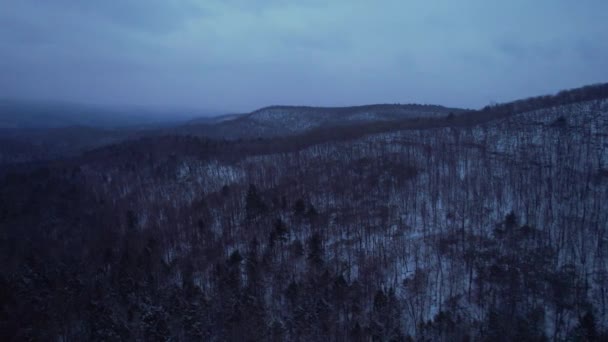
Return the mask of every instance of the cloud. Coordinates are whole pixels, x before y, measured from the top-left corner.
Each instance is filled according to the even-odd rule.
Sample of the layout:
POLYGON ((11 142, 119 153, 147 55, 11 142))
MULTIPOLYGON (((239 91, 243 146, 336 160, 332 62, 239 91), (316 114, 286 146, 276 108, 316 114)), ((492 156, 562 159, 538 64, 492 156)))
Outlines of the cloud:
POLYGON ((180 105, 246 110, 272 103, 324 105, 356 104, 378 102, 421 102, 473 107, 483 106, 492 100, 501 101, 607 80, 608 47, 604 37, 608 26, 601 13, 608 13, 608 2, 591 0, 583 5, 564 0, 514 1, 497 3, 479 0, 462 1, 380 1, 336 0, 332 1, 166 0, 81 1, 73 0, 40 1, 28 0, 0 0, 0 87, 5 96, 53 98, 87 102, 180 105))

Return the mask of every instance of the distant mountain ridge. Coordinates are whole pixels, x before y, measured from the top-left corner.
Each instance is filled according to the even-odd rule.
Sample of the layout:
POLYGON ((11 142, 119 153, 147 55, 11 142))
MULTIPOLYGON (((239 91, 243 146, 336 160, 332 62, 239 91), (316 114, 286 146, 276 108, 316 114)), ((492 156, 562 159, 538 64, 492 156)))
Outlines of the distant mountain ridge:
POLYGON ((375 122, 387 122, 418 118, 433 118, 446 116, 452 113, 459 113, 465 111, 462 109, 445 107, 437 105, 403 104, 374 104, 369 105, 346 107, 277 106, 264 107, 248 114, 233 116, 219 122, 202 122, 179 127, 175 132, 218 138, 247 138, 285 136, 303 133, 309 130, 375 122))

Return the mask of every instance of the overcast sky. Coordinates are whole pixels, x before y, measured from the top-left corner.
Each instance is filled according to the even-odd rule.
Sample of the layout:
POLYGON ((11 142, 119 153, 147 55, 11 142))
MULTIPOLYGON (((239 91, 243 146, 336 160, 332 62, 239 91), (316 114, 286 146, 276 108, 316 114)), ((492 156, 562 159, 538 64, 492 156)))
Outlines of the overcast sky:
POLYGON ((427 103, 474 108, 483 106, 493 101, 500 102, 608 80, 608 1, 602 0, 461 0, 385 0, 282 1, 227 0, 0 0, 0 97, 64 100, 89 103, 192 107, 232 111, 245 111, 272 104, 347 105, 374 103, 427 103))

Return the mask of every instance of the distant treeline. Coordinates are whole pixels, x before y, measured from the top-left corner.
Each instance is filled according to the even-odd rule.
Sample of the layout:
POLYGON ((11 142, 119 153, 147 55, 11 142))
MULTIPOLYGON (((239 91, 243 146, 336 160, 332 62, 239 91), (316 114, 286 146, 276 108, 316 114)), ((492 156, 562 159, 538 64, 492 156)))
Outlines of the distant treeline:
MULTIPOLYGON (((275 105, 262 108, 253 112, 254 113, 267 110, 281 110, 285 109, 328 113, 326 112, 337 113, 345 113, 343 114, 365 111, 372 111, 389 112, 413 110, 435 110, 439 111, 444 110, 450 110, 450 109, 439 105, 421 104, 400 104, 396 103, 394 104, 376 104, 356 106, 338 107, 324 107, 302 106, 287 106, 275 105)), ((462 111, 462 109, 451 109, 457 111, 462 111)))
POLYGON ((497 115, 508 115, 532 111, 544 108, 574 103, 608 98, 608 82, 601 84, 596 84, 568 90, 563 90, 554 95, 547 95, 528 98, 507 103, 486 106, 476 113, 481 113, 497 115))

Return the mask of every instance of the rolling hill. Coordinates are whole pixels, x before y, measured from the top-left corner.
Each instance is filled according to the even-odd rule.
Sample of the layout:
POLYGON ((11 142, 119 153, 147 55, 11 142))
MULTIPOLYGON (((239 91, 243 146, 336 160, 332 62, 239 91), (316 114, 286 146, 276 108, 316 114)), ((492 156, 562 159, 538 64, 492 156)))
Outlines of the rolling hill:
POLYGON ((370 123, 398 121, 416 118, 430 118, 443 117, 453 113, 458 113, 464 111, 462 109, 450 108, 434 105, 424 105, 410 104, 406 105, 394 104, 381 104, 350 107, 318 107, 296 106, 275 106, 267 107, 245 114, 228 117, 218 122, 207 122, 191 124, 176 128, 174 132, 216 138, 250 138, 288 136, 302 134, 315 129, 354 125, 370 123))

